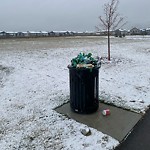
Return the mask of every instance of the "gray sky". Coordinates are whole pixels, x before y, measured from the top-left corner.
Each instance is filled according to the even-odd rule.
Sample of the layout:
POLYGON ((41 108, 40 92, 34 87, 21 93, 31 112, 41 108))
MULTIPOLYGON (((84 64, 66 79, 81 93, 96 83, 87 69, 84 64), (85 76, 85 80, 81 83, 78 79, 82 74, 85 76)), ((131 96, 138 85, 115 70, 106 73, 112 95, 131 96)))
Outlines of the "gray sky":
MULTIPOLYGON (((98 16, 103 15, 103 4, 108 2, 110 0, 0 0, 0 30, 3 31, 60 31, 64 30, 73 31, 94 31, 96 26, 99 22, 98 16)), ((149 18, 150 10, 150 0, 120 0, 120 2, 118 10, 120 14, 125 17, 129 24, 123 27, 129 29, 133 27, 144 28, 150 27, 150 16, 149 18)))

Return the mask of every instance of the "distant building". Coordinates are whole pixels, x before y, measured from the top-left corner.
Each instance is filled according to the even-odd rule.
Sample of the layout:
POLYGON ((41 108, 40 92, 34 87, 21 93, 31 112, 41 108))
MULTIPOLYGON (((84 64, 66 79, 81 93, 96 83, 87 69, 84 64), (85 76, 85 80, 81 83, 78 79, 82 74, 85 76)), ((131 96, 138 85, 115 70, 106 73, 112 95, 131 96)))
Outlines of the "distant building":
POLYGON ((41 31, 41 35, 45 37, 46 37, 50 34, 46 31, 41 31))
POLYGON ((128 31, 124 29, 119 29, 115 30, 115 37, 126 37, 124 36, 128 35, 128 31))
MULTIPOLYGON (((51 32, 43 31, 34 31, 18 32, 10 32, 0 31, 0 36, 1 40, 3 38, 23 38, 23 37, 27 38, 44 37, 59 37, 64 36, 62 37, 69 36, 106 36, 108 35, 108 31, 106 30, 102 30, 97 32, 91 31, 80 32, 72 31, 49 31, 51 32)), ((133 28, 132 29, 127 31, 128 30, 122 29, 118 29, 114 31, 112 30, 110 30, 110 36, 123 37, 127 35, 150 35, 150 28, 144 29, 139 29, 135 27, 133 28)))
POLYGON ((69 31, 65 31, 67 32, 64 32, 64 36, 70 36, 70 32, 69 31))
POLYGON ((147 35, 147 33, 146 29, 140 29, 141 33, 141 35, 147 35))
POLYGON ((21 37, 25 37, 24 33, 22 32, 18 32, 14 35, 17 35, 15 36, 20 38, 21 37))
POLYGON ((107 36, 107 31, 106 30, 102 30, 98 33, 100 33, 100 35, 105 36, 107 36))
POLYGON ((57 36, 62 36, 64 33, 64 31, 59 31, 61 32, 57 31, 53 31, 54 35, 57 36))
POLYGON ((74 36, 75 34, 72 30, 70 33, 71 36, 74 36))
POLYGON ((6 37, 10 37, 8 38, 15 37, 16 36, 16 32, 10 32, 10 31, 6 33, 6 37))
POLYGON ((48 36, 55 36, 55 34, 52 30, 51 32, 48 32, 48 36))
POLYGON ((24 35, 24 37, 29 37, 29 32, 27 30, 26 32, 22 32, 24 35))
POLYGON ((141 34, 141 30, 135 27, 130 30, 130 35, 140 35, 141 34))
POLYGON ((28 37, 41 37, 42 35, 43 34, 39 31, 40 32, 31 31, 27 31, 28 37))
POLYGON ((146 30, 146 34, 149 35, 150 35, 150 28, 147 28, 146 30))
MULTIPOLYGON (((108 35, 108 31, 106 30, 102 30, 96 33, 95 34, 95 35, 106 36, 108 35)), ((110 35, 110 36, 114 36, 115 35, 115 31, 111 30, 109 31, 110 35)))
POLYGON ((0 38, 5 38, 7 35, 8 34, 4 31, 0 31, 0 38))

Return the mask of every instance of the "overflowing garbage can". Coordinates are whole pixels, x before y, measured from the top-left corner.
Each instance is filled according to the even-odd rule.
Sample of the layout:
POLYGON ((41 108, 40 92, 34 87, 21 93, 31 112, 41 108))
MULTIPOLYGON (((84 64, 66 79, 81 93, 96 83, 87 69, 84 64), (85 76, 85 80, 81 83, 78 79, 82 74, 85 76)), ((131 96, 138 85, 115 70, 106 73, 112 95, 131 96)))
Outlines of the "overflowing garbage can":
POLYGON ((86 114, 96 112, 99 106, 99 74, 100 62, 98 58, 96 59, 93 58, 91 53, 90 53, 87 55, 83 54, 85 53, 80 53, 76 58, 72 59, 71 63, 72 64, 68 66, 69 70, 70 88, 70 103, 71 109, 75 112, 80 113, 84 113, 86 114))

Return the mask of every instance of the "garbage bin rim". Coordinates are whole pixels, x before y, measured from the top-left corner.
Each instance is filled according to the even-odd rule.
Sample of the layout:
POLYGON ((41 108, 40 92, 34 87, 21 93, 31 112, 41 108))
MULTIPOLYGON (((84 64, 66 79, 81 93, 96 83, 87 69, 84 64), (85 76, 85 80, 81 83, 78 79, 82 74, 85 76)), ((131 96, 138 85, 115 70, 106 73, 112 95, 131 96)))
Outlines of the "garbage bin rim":
POLYGON ((78 68, 74 67, 70 65, 67 66, 69 70, 70 69, 81 70, 83 70, 96 69, 98 69, 102 66, 98 65, 100 66, 95 66, 92 68, 84 68, 86 67, 78 68))

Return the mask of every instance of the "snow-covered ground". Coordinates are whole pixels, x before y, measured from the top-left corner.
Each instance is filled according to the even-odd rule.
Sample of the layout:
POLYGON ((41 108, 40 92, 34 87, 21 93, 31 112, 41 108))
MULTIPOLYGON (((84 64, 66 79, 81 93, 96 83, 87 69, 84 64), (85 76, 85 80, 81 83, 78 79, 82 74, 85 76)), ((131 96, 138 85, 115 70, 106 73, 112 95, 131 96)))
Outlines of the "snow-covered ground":
POLYGON ((0 40, 0 146, 1 150, 46 150, 79 150, 83 149, 88 150, 110 150, 117 146, 119 142, 111 137, 93 129, 91 129, 92 135, 87 137, 81 134, 80 129, 86 127, 86 126, 57 113, 54 109, 66 102, 69 101, 69 74, 67 66, 72 58, 76 57, 78 53, 83 52, 87 53, 92 52, 94 56, 98 56, 102 57, 102 65, 100 69, 100 85, 99 89, 100 93, 100 99, 117 106, 144 113, 150 104, 150 60, 150 37, 135 37, 117 38, 112 38, 111 57, 111 62, 107 62, 105 58, 107 55, 107 39, 104 37, 86 37, 64 38, 23 39, 9 40, 0 40))

